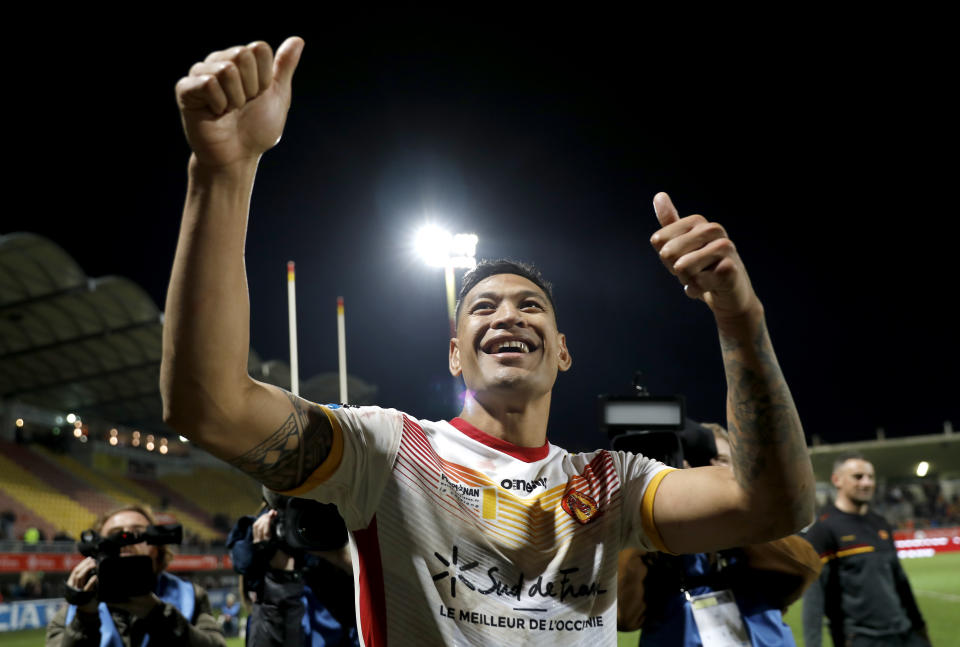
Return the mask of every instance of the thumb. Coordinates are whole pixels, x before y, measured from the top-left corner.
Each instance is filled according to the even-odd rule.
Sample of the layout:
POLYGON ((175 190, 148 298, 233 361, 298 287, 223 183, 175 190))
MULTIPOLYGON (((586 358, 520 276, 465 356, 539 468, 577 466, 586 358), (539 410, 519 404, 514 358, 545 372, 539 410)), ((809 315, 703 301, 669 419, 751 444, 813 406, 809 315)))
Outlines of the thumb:
POLYGON ((656 215, 662 228, 679 220, 679 214, 670 197, 666 192, 659 192, 654 196, 653 203, 656 215))
POLYGON ((302 38, 294 36, 286 39, 277 50, 274 61, 274 79, 281 85, 289 89, 293 74, 299 62, 305 43, 302 38))

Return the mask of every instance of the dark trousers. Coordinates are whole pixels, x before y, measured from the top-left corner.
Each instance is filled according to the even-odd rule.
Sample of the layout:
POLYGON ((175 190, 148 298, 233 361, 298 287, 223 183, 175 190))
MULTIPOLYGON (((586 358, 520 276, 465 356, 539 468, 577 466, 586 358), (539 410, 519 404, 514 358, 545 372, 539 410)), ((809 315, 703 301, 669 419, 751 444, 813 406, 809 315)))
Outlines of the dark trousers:
POLYGON ((916 631, 912 630, 901 634, 894 634, 883 636, 872 636, 860 634, 848 635, 846 643, 846 647, 930 647, 930 642, 922 635, 916 631))

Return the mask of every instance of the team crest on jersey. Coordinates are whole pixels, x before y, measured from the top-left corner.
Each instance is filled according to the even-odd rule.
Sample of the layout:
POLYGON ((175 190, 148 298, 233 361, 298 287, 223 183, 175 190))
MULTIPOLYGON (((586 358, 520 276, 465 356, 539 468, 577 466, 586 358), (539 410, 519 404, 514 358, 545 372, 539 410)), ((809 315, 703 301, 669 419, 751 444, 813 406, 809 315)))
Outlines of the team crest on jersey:
POLYGON ((882 529, 878 530, 878 536, 879 536, 881 540, 888 540, 889 538, 889 534, 885 529, 882 529))
POLYGON ((600 515, 600 510, 596 500, 587 494, 577 490, 569 490, 564 496, 561 501, 562 508, 576 520, 581 524, 585 524, 600 515))

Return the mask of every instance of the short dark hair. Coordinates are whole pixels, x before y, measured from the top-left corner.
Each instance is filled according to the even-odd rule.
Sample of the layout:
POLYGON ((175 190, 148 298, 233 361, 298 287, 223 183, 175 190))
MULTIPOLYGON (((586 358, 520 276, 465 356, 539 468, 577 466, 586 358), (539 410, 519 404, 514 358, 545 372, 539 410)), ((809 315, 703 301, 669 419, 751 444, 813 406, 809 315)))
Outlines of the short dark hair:
POLYGON ((523 262, 504 259, 482 260, 471 270, 464 275, 462 285, 458 295, 455 313, 455 322, 458 323, 462 305, 465 297, 478 283, 489 277, 501 274, 514 274, 527 279, 540 288, 545 294, 556 317, 556 308, 553 296, 551 283, 546 280, 541 273, 534 265, 523 262))
POLYGON ((836 473, 848 460, 861 460, 872 464, 872 462, 860 452, 851 451, 840 454, 834 462, 832 473, 836 473))

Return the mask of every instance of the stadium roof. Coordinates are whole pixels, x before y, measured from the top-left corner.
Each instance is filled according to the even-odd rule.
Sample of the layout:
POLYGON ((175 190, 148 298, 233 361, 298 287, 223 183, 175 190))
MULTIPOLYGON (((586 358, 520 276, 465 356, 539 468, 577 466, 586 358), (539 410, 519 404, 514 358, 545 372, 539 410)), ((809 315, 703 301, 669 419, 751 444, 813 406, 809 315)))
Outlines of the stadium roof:
POLYGON ((811 448, 811 457, 817 481, 829 481, 834 462, 840 455, 850 452, 859 452, 874 465, 878 479, 896 480, 917 478, 916 467, 923 460, 930 464, 930 478, 960 478, 960 435, 945 429, 945 433, 816 446, 811 448))
POLYGON ((128 279, 112 276, 94 279, 87 277, 73 258, 51 240, 29 233, 16 233, 0 236, 0 397, 54 409, 63 409, 154 429, 162 426, 158 383, 161 346, 162 313, 143 289, 128 279))
MULTIPOLYGON (((118 424, 161 432, 169 431, 162 421, 162 405, 158 389, 163 316, 150 296, 132 280, 116 276, 89 278, 69 254, 49 239, 30 233, 14 233, 0 236, 0 398, 55 411, 72 412, 84 418, 97 418, 118 424)), ((288 365, 280 361, 263 362, 251 347, 248 368, 253 377, 288 389, 290 385, 288 365)), ((302 382, 301 395, 323 403, 337 401, 337 374, 321 373, 302 382)), ((371 403, 378 388, 354 376, 349 376, 351 402, 371 403)))

